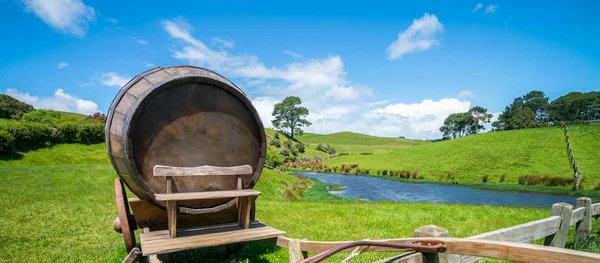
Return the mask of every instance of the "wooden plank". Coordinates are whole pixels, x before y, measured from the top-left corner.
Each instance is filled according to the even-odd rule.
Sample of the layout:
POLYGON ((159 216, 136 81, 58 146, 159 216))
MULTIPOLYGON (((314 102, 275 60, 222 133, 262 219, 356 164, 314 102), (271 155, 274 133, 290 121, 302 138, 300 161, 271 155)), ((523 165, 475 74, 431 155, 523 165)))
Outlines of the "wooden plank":
MULTIPOLYGON (((445 253, 463 255, 469 255, 528 263, 538 263, 542 258, 544 263, 557 263, 570 262, 587 263, 600 262, 600 254, 589 253, 561 248, 543 246, 523 243, 500 241, 473 239, 441 238, 405 238, 401 239, 396 239, 384 240, 389 242, 403 243, 435 240, 440 241, 445 243, 447 248, 445 253)), ((334 248, 342 244, 346 243, 346 241, 338 242, 328 242, 306 241, 300 241, 301 250, 321 252, 334 248)), ((277 244, 283 247, 288 247, 290 238, 278 237, 277 244)), ((399 251, 398 249, 388 248, 381 248, 371 247, 368 251, 399 251)), ((353 248, 344 251, 351 251, 353 248)))
POLYGON ((196 231, 189 231, 189 229, 179 229, 177 233, 181 235, 177 238, 170 238, 168 232, 164 230, 147 233, 143 233, 140 235, 142 250, 145 256, 155 254, 169 253, 182 250, 204 247, 209 247, 234 243, 244 242, 274 238, 285 235, 285 232, 269 227, 259 222, 253 222, 248 229, 243 229, 238 226, 216 229, 196 231))
POLYGON ((597 203, 592 205, 592 216, 596 216, 600 215, 600 203, 597 203))
POLYGON ((560 216, 561 220, 561 224, 558 231, 553 235, 546 237, 544 245, 549 246, 564 248, 568 236, 569 228, 571 224, 570 222, 572 217, 573 206, 567 203, 557 203, 552 206, 552 210, 551 215, 554 216, 560 216))
POLYGON ((177 201, 190 200, 217 199, 224 198, 243 197, 252 196, 257 196, 262 193, 252 189, 244 189, 242 190, 214 191, 200 192, 173 193, 169 194, 156 194, 154 198, 158 201, 169 201, 173 200, 177 201))
POLYGON ((484 233, 469 237, 469 239, 478 239, 502 241, 521 242, 531 242, 535 240, 540 239, 553 234, 558 231, 561 221, 560 216, 554 216, 542 219, 506 228, 484 233))
POLYGON ((586 208, 584 207, 581 207, 574 209, 572 213, 570 225, 574 225, 580 221, 583 220, 586 210, 586 208))
POLYGON ((234 166, 228 167, 211 166, 207 165, 195 167, 176 167, 160 165, 155 165, 153 169, 153 176, 198 176, 221 175, 241 175, 252 174, 252 167, 249 165, 234 166))

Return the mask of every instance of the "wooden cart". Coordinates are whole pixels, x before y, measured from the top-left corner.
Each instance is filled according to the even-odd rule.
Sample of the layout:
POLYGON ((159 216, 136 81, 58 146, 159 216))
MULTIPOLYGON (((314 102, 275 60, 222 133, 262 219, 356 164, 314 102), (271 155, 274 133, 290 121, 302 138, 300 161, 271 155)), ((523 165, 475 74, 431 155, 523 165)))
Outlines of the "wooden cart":
POLYGON ((138 198, 128 199, 121 179, 115 179, 115 188, 118 216, 115 220, 114 225, 115 230, 122 233, 126 247, 132 261, 140 256, 149 256, 150 261, 158 261, 157 255, 189 249, 218 246, 251 241, 278 238, 286 233, 254 220, 254 202, 260 193, 252 189, 242 189, 239 175, 252 172, 252 168, 248 165, 234 167, 212 167, 208 166, 187 168, 160 166, 154 167, 154 176, 162 176, 166 177, 167 193, 156 195, 157 201, 167 201, 167 207, 166 211, 138 198), (195 192, 173 193, 171 181, 173 177, 182 176, 209 176, 207 175, 236 176, 238 183, 236 189, 224 191, 195 192), (215 213, 200 215, 176 215, 177 201, 189 200, 220 199, 218 198, 237 198, 236 205, 219 213, 215 213), (137 247, 134 231, 141 228, 140 241, 141 253, 137 247), (230 223, 221 223, 230 221, 237 216, 236 222, 230 223))

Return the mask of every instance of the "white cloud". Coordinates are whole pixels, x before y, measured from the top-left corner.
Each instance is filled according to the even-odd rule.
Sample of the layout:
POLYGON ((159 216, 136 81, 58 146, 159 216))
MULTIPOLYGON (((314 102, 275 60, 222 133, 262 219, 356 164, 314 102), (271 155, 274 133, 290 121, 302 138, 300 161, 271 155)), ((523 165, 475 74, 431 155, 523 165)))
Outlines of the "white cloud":
POLYGON ((230 49, 208 47, 205 43, 192 35, 192 28, 181 19, 162 21, 163 28, 176 43, 169 49, 173 57, 191 64, 211 69, 235 80, 250 96, 265 126, 271 127, 273 106, 287 96, 293 95, 301 98, 303 106, 307 107, 310 113, 307 119, 314 124, 304 130, 310 132, 325 133, 338 132, 347 130, 369 134, 384 136, 406 136, 410 138, 441 138, 439 127, 450 113, 467 111, 470 105, 469 101, 452 98, 447 98, 436 101, 428 99, 418 103, 408 104, 401 103, 391 104, 389 100, 376 100, 371 88, 352 83, 348 79, 341 57, 335 55, 322 58, 307 58, 297 62, 274 66, 268 66, 261 62, 257 56, 243 53, 237 53, 230 49))
POLYGON ((156 66, 152 63, 150 63, 146 61, 144 61, 145 68, 146 67, 153 67, 156 66))
POLYGON ((252 104, 256 109, 262 121, 264 126, 267 127, 271 128, 273 127, 271 121, 275 118, 273 118, 272 114, 274 107, 275 104, 281 102, 280 100, 275 99, 271 97, 259 97, 257 98, 252 100, 252 104))
POLYGON ((304 57, 300 54, 292 51, 286 50, 284 50, 283 53, 291 56, 294 58, 299 60, 303 58, 304 57))
POLYGON ((491 15, 496 12, 499 6, 497 5, 489 5, 485 7, 485 15, 491 15))
POLYGON ((463 90, 458 93, 457 98, 462 99, 474 98, 475 96, 473 92, 469 90, 463 90))
POLYGON ((145 40, 136 38, 137 37, 131 37, 137 44, 144 45, 148 44, 149 43, 145 40))
POLYGON ((69 64, 65 62, 62 62, 58 64, 57 67, 59 69, 65 68, 65 67, 69 66, 69 64))
POLYGON ((108 86, 112 86, 121 87, 125 85, 131 78, 126 76, 120 76, 118 73, 114 72, 109 72, 105 73, 101 76, 100 81, 103 85, 108 86))
POLYGON ((446 117, 452 113, 468 111, 471 105, 471 102, 452 98, 444 98, 437 101, 426 99, 419 103, 408 104, 404 103, 391 104, 384 107, 375 109, 365 113, 361 117, 365 123, 375 123, 378 127, 374 135, 391 136, 405 136, 408 138, 426 138, 430 139, 442 137, 439 129, 446 117))
POLYGON ((475 7, 472 11, 474 13, 476 12, 483 7, 483 4, 481 3, 477 3, 475 7))
POLYGON ((110 23, 114 25, 118 24, 118 20, 114 18, 109 18, 105 19, 105 21, 110 23))
POLYGON ((64 33, 69 33, 78 36, 83 36, 89 27, 89 23, 95 21, 96 13, 92 7, 86 5, 80 0, 21 0, 25 6, 25 11, 34 13, 48 25, 53 28, 64 33))
POLYGON ((419 51, 424 51, 431 48, 434 45, 438 43, 437 37, 443 32, 443 26, 435 15, 431 15, 425 12, 424 16, 418 19, 414 19, 410 27, 404 31, 399 33, 398 38, 389 45, 387 49, 388 58, 392 60, 401 58, 403 55, 419 51))
POLYGON ((32 96, 26 92, 19 92, 18 90, 11 88, 7 88, 5 92, 10 96, 32 105, 36 108, 41 109, 50 109, 59 111, 74 112, 85 114, 91 114, 98 111, 98 105, 92 101, 81 99, 66 93, 61 89, 57 89, 52 97, 44 97, 32 96))
POLYGON ((213 45, 215 45, 219 46, 223 48, 232 48, 234 45, 234 41, 232 40, 224 40, 217 37, 212 37, 212 41, 213 45))

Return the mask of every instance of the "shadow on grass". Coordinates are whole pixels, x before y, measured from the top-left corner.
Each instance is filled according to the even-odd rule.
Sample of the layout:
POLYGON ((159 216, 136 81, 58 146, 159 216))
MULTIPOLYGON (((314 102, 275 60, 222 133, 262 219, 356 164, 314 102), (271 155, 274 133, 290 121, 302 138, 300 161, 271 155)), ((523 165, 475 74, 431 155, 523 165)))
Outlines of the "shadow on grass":
MULTIPOLYGON (((271 262, 263 255, 274 253, 282 248, 265 241, 254 241, 243 244, 235 244, 227 245, 227 249, 219 249, 214 247, 189 250, 172 253, 168 255, 170 262, 205 262, 209 263, 226 262, 253 262, 264 263, 271 262)), ((147 262, 147 258, 145 258, 143 262, 147 262)))
POLYGON ((0 153, 0 160, 2 161, 6 161, 19 160, 23 159, 24 155, 22 153, 18 152, 11 152, 7 153, 0 153))

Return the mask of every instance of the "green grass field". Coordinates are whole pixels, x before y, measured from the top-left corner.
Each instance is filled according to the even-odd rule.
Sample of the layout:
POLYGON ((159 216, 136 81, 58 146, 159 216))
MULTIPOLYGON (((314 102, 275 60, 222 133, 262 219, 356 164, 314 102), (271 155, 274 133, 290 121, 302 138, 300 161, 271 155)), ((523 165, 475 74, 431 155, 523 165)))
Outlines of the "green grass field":
MULTIPOLYGON (((563 134, 562 129, 554 127, 543 128, 508 131, 478 134, 443 142, 431 143, 395 150, 391 152, 371 155, 355 155, 343 156, 325 161, 329 166, 339 166, 343 164, 359 164, 361 168, 381 170, 386 169, 416 171, 427 179, 434 180, 449 173, 454 173, 458 182, 481 182, 482 175, 490 174, 489 182, 498 182, 502 175, 506 175, 505 183, 516 184, 520 175, 542 175, 571 177, 573 172, 570 167, 566 152, 566 145, 563 134)), ((570 130, 574 152, 584 176, 587 189, 600 182, 600 125, 593 125, 571 126, 570 130)))
MULTIPOLYGON (((0 262, 120 262, 126 254, 121 237, 112 230, 112 221, 116 215, 114 200, 113 181, 116 175, 104 154, 102 145, 59 145, 51 148, 25 153, 19 159, 0 162, 0 201, 0 262), (80 155, 90 155, 83 159, 80 155)), ((364 202, 344 199, 332 198, 316 186, 298 201, 290 201, 280 198, 287 184, 291 185, 298 178, 265 169, 256 187, 262 193, 257 202, 257 218, 272 226, 286 231, 288 236, 295 238, 307 238, 313 240, 346 240, 409 237, 418 226, 433 224, 447 228, 454 237, 465 237, 546 217, 550 215, 550 209, 419 203, 364 202)), ((193 262, 201 259, 206 262, 287 262, 287 250, 262 242, 252 242, 249 246, 234 254, 225 257, 217 255, 211 248, 177 253, 172 256, 179 262, 193 262)), ((367 262, 391 254, 366 253, 355 262, 367 262)), ((339 261, 347 255, 338 255, 334 260, 339 261)))
MULTIPOLYGON (((327 143, 335 148, 337 154, 343 153, 351 155, 359 155, 362 153, 371 153, 373 154, 386 153, 405 148, 429 143, 429 141, 403 139, 399 138, 383 137, 379 137, 350 132, 341 132, 337 133, 322 135, 324 134, 304 133, 294 139, 306 145, 306 151, 305 156, 330 156, 327 154, 317 150, 317 146, 321 143, 327 143)), ((267 135, 272 137, 276 131, 268 128, 265 130, 267 135)), ((289 139, 280 133, 280 140, 282 144, 289 139)), ((269 146, 273 149, 278 149, 273 146, 269 146)))

